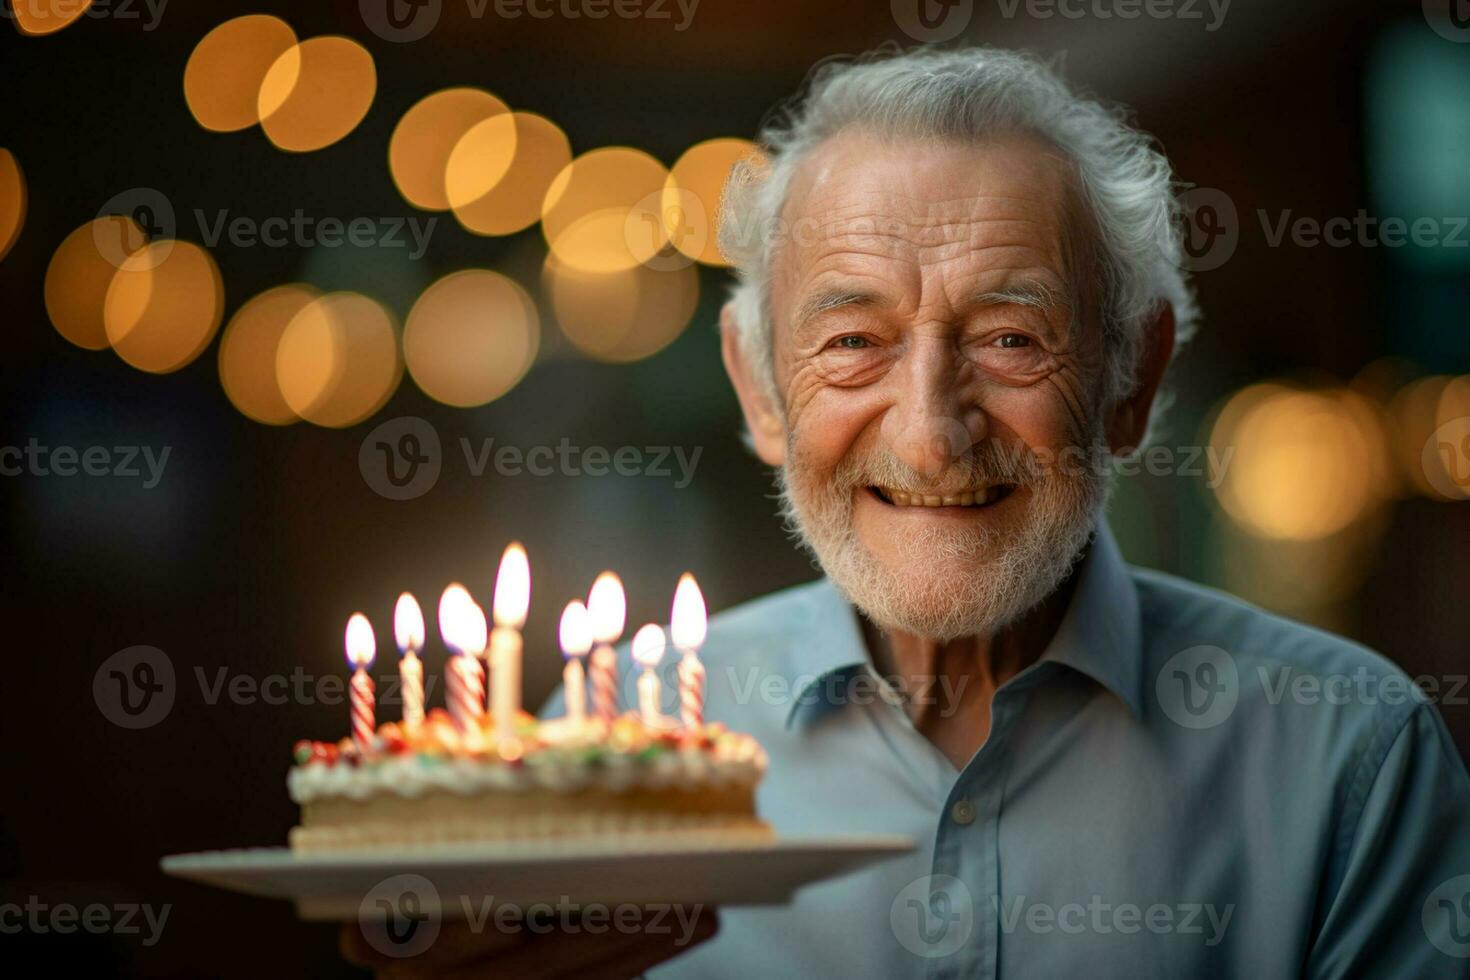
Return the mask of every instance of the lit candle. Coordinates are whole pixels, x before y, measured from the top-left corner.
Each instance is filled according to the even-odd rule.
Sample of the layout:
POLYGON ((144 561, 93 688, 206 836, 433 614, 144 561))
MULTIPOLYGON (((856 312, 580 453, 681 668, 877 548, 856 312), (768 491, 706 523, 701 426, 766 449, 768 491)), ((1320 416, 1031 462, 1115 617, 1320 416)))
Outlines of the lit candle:
POLYGON ((697 729, 703 725, 705 670, 696 653, 707 635, 707 613, 702 595, 692 574, 686 573, 681 576, 676 589, 671 616, 671 631, 673 642, 682 654, 678 669, 680 692, 681 719, 686 728, 697 729))
POLYGON ((593 706, 596 716, 610 723, 616 715, 616 655, 612 646, 622 634, 626 615, 626 602, 622 583, 616 574, 605 570, 594 582, 587 604, 593 637, 596 644, 591 654, 590 672, 593 706))
POLYGON ((366 669, 373 661, 375 654, 375 639, 371 625, 362 613, 354 613, 348 620, 345 636, 345 643, 348 662, 355 668, 350 685, 351 730, 353 739, 359 750, 365 750, 370 746, 375 729, 374 708, 374 684, 366 669))
POLYGON ((644 725, 650 728, 662 727, 661 696, 661 685, 655 669, 665 650, 665 638, 663 630, 655 624, 646 624, 637 631, 632 641, 632 657, 642 668, 637 684, 640 712, 644 725))
POLYGON ((424 720, 424 696, 423 665, 417 654, 423 649, 425 638, 425 624, 420 606, 410 593, 404 592, 397 600, 394 619, 395 640, 402 655, 399 663, 400 683, 403 701, 402 718, 405 731, 411 733, 418 730, 424 720))
POLYGON ((521 708, 521 674, 523 641, 520 631, 525 622, 529 605, 530 577, 527 555, 520 543, 511 543, 504 552, 496 580, 492 609, 495 627, 490 636, 491 694, 494 702, 493 713, 497 740, 502 742, 514 737, 514 725, 521 708))
POLYGON ((563 685, 566 708, 566 717, 571 724, 578 725, 585 721, 586 713, 586 689, 583 659, 589 652, 592 642, 591 627, 586 606, 579 600, 573 600, 565 607, 560 623, 559 633, 560 645, 566 661, 563 673, 563 685))
POLYGON ((447 686, 446 697, 451 718, 463 733, 477 735, 485 704, 484 673, 478 658, 486 645, 486 626, 483 612, 463 586, 456 583, 445 589, 439 604, 440 631, 446 645, 454 652, 447 664, 447 686))

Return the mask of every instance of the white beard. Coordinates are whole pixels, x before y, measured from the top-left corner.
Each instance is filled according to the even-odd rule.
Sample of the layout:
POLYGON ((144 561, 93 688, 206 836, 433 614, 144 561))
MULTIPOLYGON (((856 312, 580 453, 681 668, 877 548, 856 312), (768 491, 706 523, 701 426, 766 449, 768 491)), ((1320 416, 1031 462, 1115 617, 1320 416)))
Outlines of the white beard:
MULTIPOLYGON (((1026 614, 1063 584, 1087 544, 1105 508, 1112 485, 1108 476, 1087 463, 1042 471, 1029 456, 1003 452, 992 441, 978 445, 952 463, 948 473, 926 480, 885 450, 861 460, 846 459, 829 481, 810 477, 788 439, 786 462, 777 472, 777 485, 787 526, 851 602, 879 627, 943 641, 971 635, 990 636, 1026 614), (1020 527, 993 528, 980 521, 960 529, 935 524, 904 540, 897 569, 875 556, 860 540, 853 523, 854 495, 873 485, 906 487, 979 485, 1006 482, 1028 490, 1028 510, 1020 527)), ((1107 459, 1107 446, 1099 425, 1086 436, 1090 461, 1107 459)))

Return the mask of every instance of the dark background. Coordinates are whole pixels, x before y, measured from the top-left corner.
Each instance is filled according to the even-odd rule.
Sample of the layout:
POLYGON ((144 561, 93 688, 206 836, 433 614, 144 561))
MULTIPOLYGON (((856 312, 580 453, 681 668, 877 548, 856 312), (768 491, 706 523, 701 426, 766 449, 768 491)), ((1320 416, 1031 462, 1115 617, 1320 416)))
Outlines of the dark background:
MULTIPOLYGON (((346 734, 345 706, 209 702, 195 673, 342 675, 341 625, 359 607, 378 628, 380 677, 392 674, 391 605, 406 588, 430 606, 448 580, 464 580, 487 607, 499 552, 512 537, 527 543, 535 582, 527 645, 527 703, 536 704, 556 680, 555 617, 606 566, 620 571, 630 592, 629 623, 665 618, 677 574, 694 569, 713 611, 815 576, 775 520, 768 475, 740 446, 738 409, 721 373, 715 324, 728 273, 703 268, 699 312, 674 345, 637 365, 601 365, 572 350, 546 314, 540 362, 511 393, 479 410, 447 409, 405 382, 375 418, 348 430, 261 426, 235 411, 220 389, 213 346, 181 372, 156 377, 68 343, 48 324, 41 284, 55 246, 117 192, 142 185, 162 190, 179 210, 228 208, 241 215, 413 215, 386 173, 386 143, 399 116, 427 93, 453 85, 477 85, 562 125, 576 154, 608 143, 639 146, 670 165, 689 144, 720 136, 753 137, 765 113, 820 60, 906 39, 884 1, 703 0, 686 32, 669 21, 463 18, 464 3, 448 0, 439 28, 419 43, 388 44, 366 31, 355 3, 173 2, 153 32, 139 20, 85 18, 53 37, 27 38, 0 24, 0 144, 17 155, 28 179, 30 212, 18 243, 0 263, 0 444, 171 446, 165 479, 152 491, 120 478, 3 477, 4 807, 0 819, 0 901, 173 903, 161 943, 146 949, 135 936, 0 935, 0 957, 23 951, 105 975, 343 975, 332 928, 298 924, 289 907, 184 884, 157 871, 160 855, 226 846, 282 844, 296 814, 283 785, 293 740, 346 734), (223 20, 254 11, 282 15, 302 37, 343 33, 365 43, 376 60, 380 89, 366 119, 344 140, 315 154, 282 154, 255 129, 224 135, 201 130, 183 102, 182 71, 197 40, 223 20), (703 447, 693 484, 676 490, 670 478, 469 477, 456 442, 494 436, 498 443, 703 447), (372 426, 400 414, 428 418, 445 442, 445 473, 429 494, 401 503, 374 494, 358 472, 358 447, 372 426), (177 673, 177 701, 164 721, 138 732, 112 725, 93 701, 93 673, 111 653, 141 643, 165 650, 177 673)), ((1179 398, 1163 440, 1196 445, 1221 400, 1253 381, 1282 377, 1324 384, 1470 372, 1470 250, 1419 263, 1385 249, 1270 246, 1252 215, 1404 214, 1374 173, 1397 119, 1433 116, 1453 146, 1470 147, 1470 48, 1432 33, 1416 0, 1236 0, 1218 31, 1197 20, 1038 19, 981 2, 961 39, 1064 55, 1068 74, 1102 96, 1131 104, 1141 125, 1158 136, 1183 180, 1225 191, 1241 212, 1240 246, 1227 264, 1196 277, 1207 322, 1173 370, 1179 398), (1427 61, 1442 67, 1432 105, 1398 77, 1427 61)), ((1287 602, 1231 556, 1240 537, 1199 479, 1140 476, 1122 482, 1113 518, 1130 560, 1215 584, 1353 636, 1420 676, 1463 677, 1470 622, 1470 507, 1407 493, 1368 516, 1343 590, 1287 602)), ((443 219, 422 262, 337 262, 328 287, 368 291, 402 318, 418 291, 444 273, 471 265, 504 270, 534 292, 545 247, 536 228, 505 240, 476 238, 443 219)), ((302 250, 219 247, 227 316, 263 288, 308 277, 302 250)), ((1470 690, 1441 708, 1463 752, 1470 748, 1470 690)), ((1470 188, 1470 151, 1459 156, 1459 188, 1470 188)), ((1462 194, 1433 215, 1470 214, 1462 194)))

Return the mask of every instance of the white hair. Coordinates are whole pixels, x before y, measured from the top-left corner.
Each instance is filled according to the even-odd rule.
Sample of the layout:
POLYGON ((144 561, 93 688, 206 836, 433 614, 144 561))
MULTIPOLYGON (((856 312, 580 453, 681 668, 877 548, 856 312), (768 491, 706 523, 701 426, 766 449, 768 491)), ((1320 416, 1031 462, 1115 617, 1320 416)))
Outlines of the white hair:
POLYGON ((1009 133, 1029 134, 1054 145, 1072 164, 1086 227, 1079 230, 1091 257, 1088 281, 1072 284, 1079 296, 1094 296, 1104 333, 1105 367, 1100 390, 1101 404, 1112 404, 1134 391, 1145 332, 1163 302, 1173 307, 1177 349, 1192 335, 1199 315, 1182 259, 1180 210, 1171 166, 1149 136, 1130 125, 1124 112, 1076 94, 1050 67, 1026 53, 979 47, 954 50, 918 49, 903 53, 883 52, 849 62, 824 64, 812 73, 805 91, 759 134, 763 160, 737 166, 724 191, 719 244, 738 274, 731 296, 742 348, 778 412, 783 406, 775 396, 770 281, 782 212, 794 173, 811 150, 841 132, 854 128, 903 137, 981 140, 1009 133))

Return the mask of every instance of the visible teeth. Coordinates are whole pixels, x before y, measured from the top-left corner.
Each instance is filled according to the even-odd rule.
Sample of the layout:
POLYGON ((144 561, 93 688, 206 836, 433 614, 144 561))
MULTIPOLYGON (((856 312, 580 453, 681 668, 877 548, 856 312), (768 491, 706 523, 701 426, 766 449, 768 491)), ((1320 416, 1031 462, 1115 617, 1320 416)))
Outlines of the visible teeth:
POLYGON ((883 488, 882 492, 893 505, 902 507, 913 506, 937 507, 944 506, 978 506, 987 504, 999 495, 999 487, 986 487, 979 490, 950 495, 927 495, 883 488))

